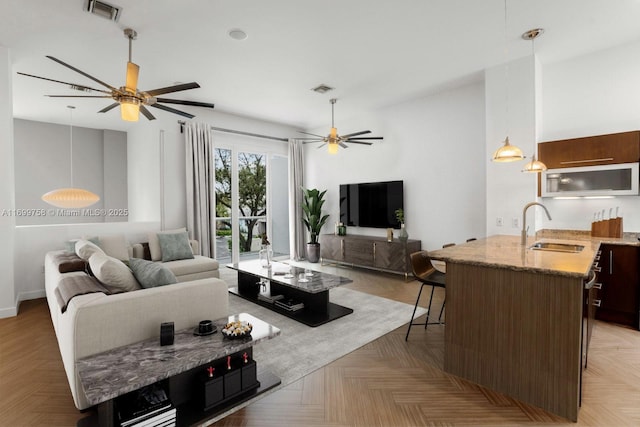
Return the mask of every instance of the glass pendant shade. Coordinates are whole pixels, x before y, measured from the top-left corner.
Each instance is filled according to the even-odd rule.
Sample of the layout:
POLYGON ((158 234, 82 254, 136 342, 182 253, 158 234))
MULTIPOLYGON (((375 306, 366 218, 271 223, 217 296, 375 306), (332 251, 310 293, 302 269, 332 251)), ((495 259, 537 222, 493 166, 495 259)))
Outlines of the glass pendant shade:
POLYGON ((523 172, 539 173, 543 171, 546 171, 547 169, 546 165, 542 162, 536 159, 535 155, 533 155, 531 161, 527 163, 522 171, 523 172))
POLYGON ((122 120, 128 121, 135 122, 139 120, 139 101, 135 98, 127 98, 120 101, 121 116, 122 120))
POLYGON ((84 208, 92 205, 99 201, 100 197, 89 191, 76 188, 61 188, 48 192, 42 196, 42 200, 53 206, 61 208, 84 208))
POLYGON ((517 147, 510 144, 508 136, 505 138, 504 145, 494 152, 492 157, 492 161, 499 162, 510 162, 517 161, 521 160, 525 158, 521 150, 517 147))
POLYGON ((332 154, 337 154, 339 150, 339 146, 338 143, 334 142, 329 142, 328 147, 328 153, 334 155, 332 154))

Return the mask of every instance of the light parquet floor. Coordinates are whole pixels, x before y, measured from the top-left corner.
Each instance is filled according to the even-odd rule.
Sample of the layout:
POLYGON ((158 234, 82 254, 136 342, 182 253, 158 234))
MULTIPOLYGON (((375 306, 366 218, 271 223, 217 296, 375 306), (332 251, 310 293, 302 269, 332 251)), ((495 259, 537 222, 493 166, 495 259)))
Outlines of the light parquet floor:
MULTIPOLYGON (((595 327, 589 357, 589 368, 584 374, 583 404, 577 424, 514 400, 443 372, 444 326, 430 325, 426 332, 420 327, 413 327, 408 344, 404 340, 406 326, 396 330, 258 401, 214 424, 221 427, 236 426, 504 426, 640 426, 640 332, 599 321, 595 327)), ((0 427, 41 426, 74 426, 79 419, 89 415, 75 410, 70 394, 45 299, 22 302, 17 318, 0 319, 0 427)), ((355 279, 350 288, 413 304, 419 288, 416 281, 405 282, 402 277, 351 269, 333 269, 337 273, 355 279)), ((433 310, 438 313, 444 293, 437 289, 433 310)), ((423 292, 423 307, 428 303, 428 293, 423 292)), ((333 267, 322 267, 331 272, 333 267)))

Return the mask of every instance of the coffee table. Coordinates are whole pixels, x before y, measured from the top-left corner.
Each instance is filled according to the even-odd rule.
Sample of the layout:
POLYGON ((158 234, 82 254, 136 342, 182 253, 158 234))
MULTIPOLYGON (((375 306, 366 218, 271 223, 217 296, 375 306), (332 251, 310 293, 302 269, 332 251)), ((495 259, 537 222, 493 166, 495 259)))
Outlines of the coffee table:
POLYGON ((347 278, 317 271, 311 271, 312 275, 306 276, 302 280, 298 277, 305 274, 306 269, 282 263, 272 263, 270 268, 263 268, 259 259, 232 264, 228 264, 227 267, 238 271, 238 287, 229 288, 229 292, 307 325, 313 327, 321 325, 352 313, 353 309, 336 304, 329 301, 329 290, 352 282, 352 280, 347 278), (275 303, 264 300, 264 296, 272 297, 276 295, 283 295, 285 300, 292 300, 303 304, 304 308, 296 310, 291 310, 283 308, 275 303), (288 271, 292 275, 285 275, 288 271))
POLYGON ((270 372, 257 370, 252 351, 253 345, 280 335, 280 329, 247 313, 242 313, 212 321, 219 331, 209 336, 195 336, 193 327, 176 332, 173 345, 160 346, 160 338, 149 339, 77 360, 76 369, 89 404, 97 405, 98 417, 88 417, 79 421, 77 426, 111 426, 118 425, 115 415, 114 401, 117 397, 151 384, 162 382, 168 390, 169 396, 177 411, 176 426, 189 426, 206 419, 210 419, 232 407, 279 385, 281 380, 270 372), (239 386, 238 391, 218 399, 219 404, 204 405, 207 383, 206 367, 217 366, 216 377, 220 374, 221 384, 230 383, 232 373, 241 379, 245 364, 241 361, 245 353, 256 375, 247 387, 239 386), (246 320, 254 326, 251 335, 245 338, 231 339, 224 337, 221 331, 226 322, 246 320), (234 360, 234 370, 226 371, 226 365, 228 355, 234 360))

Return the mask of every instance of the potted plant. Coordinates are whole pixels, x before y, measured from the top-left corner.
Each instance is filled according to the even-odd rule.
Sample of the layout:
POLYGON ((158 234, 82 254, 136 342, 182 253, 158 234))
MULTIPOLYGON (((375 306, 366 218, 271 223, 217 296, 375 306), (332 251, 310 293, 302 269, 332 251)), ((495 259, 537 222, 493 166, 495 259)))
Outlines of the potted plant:
POLYGON ((307 260, 310 262, 318 262, 320 258, 320 245, 318 241, 319 235, 322 227, 326 222, 330 215, 322 215, 322 207, 324 203, 324 197, 326 190, 321 192, 317 189, 303 189, 303 193, 304 199, 302 204, 303 212, 303 221, 310 234, 310 240, 307 244, 307 260))

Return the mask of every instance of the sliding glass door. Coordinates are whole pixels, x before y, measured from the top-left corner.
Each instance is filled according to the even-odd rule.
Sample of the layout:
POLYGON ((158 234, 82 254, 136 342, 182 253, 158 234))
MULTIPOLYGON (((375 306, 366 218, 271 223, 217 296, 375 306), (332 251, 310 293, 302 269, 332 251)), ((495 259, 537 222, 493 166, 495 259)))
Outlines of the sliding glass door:
POLYGON ((288 200, 286 157, 230 148, 217 148, 215 153, 216 177, 216 252, 215 257, 222 262, 236 262, 247 259, 257 258, 262 239, 262 235, 266 233, 275 252, 280 256, 288 255, 288 207, 288 200), (275 208, 277 213, 277 221, 273 221, 270 213, 275 208), (274 179, 278 188, 272 191, 270 183, 274 179))

